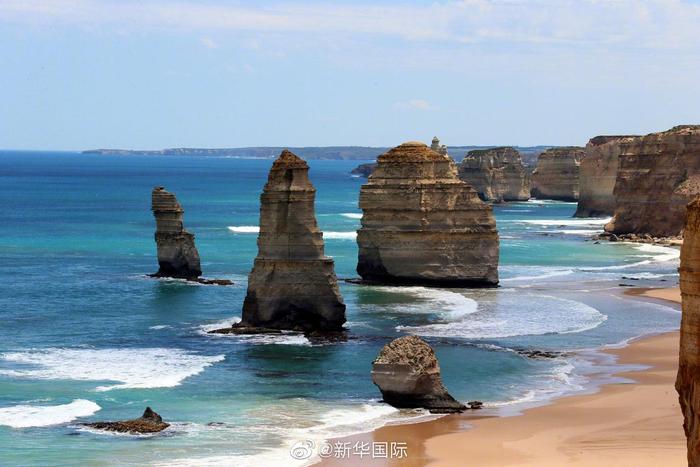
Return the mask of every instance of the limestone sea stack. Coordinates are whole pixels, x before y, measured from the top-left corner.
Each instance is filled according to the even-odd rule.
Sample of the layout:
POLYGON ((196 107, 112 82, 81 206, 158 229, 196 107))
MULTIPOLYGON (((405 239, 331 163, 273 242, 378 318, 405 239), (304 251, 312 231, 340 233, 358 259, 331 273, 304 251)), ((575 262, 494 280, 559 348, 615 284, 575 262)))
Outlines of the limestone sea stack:
POLYGON ((161 431, 170 426, 170 424, 163 422, 162 417, 148 406, 141 417, 133 420, 114 421, 87 423, 82 425, 96 429, 123 433, 140 434, 156 433, 161 431))
POLYGON ((589 141, 585 149, 585 156, 580 164, 579 187, 579 199, 575 217, 601 217, 610 216, 614 213, 615 207, 614 189, 617 177, 618 163, 622 143, 627 143, 635 136, 596 136, 589 141))
POLYGON ((687 445, 688 465, 692 467, 700 466, 700 197, 687 206, 687 219, 685 223, 683 244, 681 249, 680 278, 680 286, 682 297, 682 312, 680 340, 679 368, 676 383, 680 403, 684 418, 684 428, 687 439, 687 445))
POLYGON ((310 332, 325 332, 340 331, 345 321, 345 306, 339 291, 332 258, 325 256, 322 233, 317 226, 314 209, 315 189, 309 180, 307 162, 285 149, 272 165, 267 182, 261 195, 260 228, 258 239, 258 253, 248 280, 248 288, 243 307, 241 329, 246 327, 291 330, 310 332))
POLYGON ((439 364, 432 348, 423 340, 416 336, 406 336, 394 340, 383 347, 372 365, 372 381, 379 388, 386 403, 398 408, 424 408, 433 413, 449 413, 460 412, 466 409, 464 405, 453 398, 442 383, 439 364))
POLYGON ((678 236, 682 231, 686 215, 686 205, 700 193, 700 125, 685 125, 675 127, 667 131, 630 139, 621 143, 618 172, 614 191, 615 201, 615 211, 613 220, 605 227, 606 231, 613 234, 648 234, 655 237, 678 236))
POLYGON ((560 147, 549 149, 539 155, 536 168, 532 173, 531 194, 534 198, 567 201, 577 201, 579 196, 579 177, 580 163, 584 156, 584 148, 578 147, 560 147))
POLYGON ((480 200, 475 190, 458 178, 456 165, 449 156, 436 153, 421 142, 408 142, 394 148, 378 157, 378 165, 366 184, 361 187, 359 202, 363 215, 357 238, 359 249, 358 273, 364 280, 379 283, 399 283, 453 286, 495 286, 498 282, 499 240, 492 208, 480 200))
POLYGON ((159 270, 153 277, 168 277, 195 280, 202 274, 199 255, 194 242, 194 235, 184 229, 183 220, 184 210, 178 202, 174 194, 167 191, 162 187, 155 187, 152 192, 152 209, 156 222, 155 240, 157 245, 157 251, 159 270))
POLYGON ((459 165, 459 178, 473 187, 478 193, 482 200, 499 202, 504 201, 527 201, 530 197, 530 179, 528 171, 523 165, 520 153, 512 147, 500 147, 486 150, 473 150, 469 152, 459 165))

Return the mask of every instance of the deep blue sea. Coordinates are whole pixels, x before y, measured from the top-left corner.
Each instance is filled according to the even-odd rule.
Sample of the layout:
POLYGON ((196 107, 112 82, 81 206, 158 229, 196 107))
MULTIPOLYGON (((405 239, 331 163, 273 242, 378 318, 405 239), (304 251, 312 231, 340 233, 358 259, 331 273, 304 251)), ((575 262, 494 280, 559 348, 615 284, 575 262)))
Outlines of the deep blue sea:
MULTIPOLYGON (((172 156, 116 156, 0 151, 0 465, 293 465, 288 447, 300 439, 320 440, 427 416, 417 411, 400 412, 379 402, 380 395, 370 378, 371 362, 385 343, 407 332, 423 336, 435 348, 447 387, 460 401, 480 400, 493 409, 540 402, 567 392, 591 388, 600 346, 619 345, 636 336, 678 328, 680 316, 677 307, 626 297, 619 284, 666 286, 677 285, 678 249, 593 241, 590 236, 602 229, 605 219, 572 219, 576 204, 533 200, 494 207, 501 240, 499 289, 457 289, 358 286, 341 281, 351 339, 346 342, 315 346, 299 335, 252 337, 206 335, 205 331, 239 319, 255 249, 260 196, 271 160, 172 156), (185 210, 185 227, 195 234, 205 277, 233 279, 232 287, 195 285, 179 281, 146 278, 158 269, 149 193, 158 184, 175 193, 185 210), (80 428, 79 422, 137 418, 148 404, 174 425, 156 436, 109 435, 80 428), (560 358, 539 359, 527 357, 522 350, 563 351, 560 358)), ((310 178, 317 189, 316 210, 328 254, 334 257, 338 278, 356 278, 357 249, 354 235, 361 219, 357 204, 362 179, 348 175, 360 161, 311 161, 310 178)))

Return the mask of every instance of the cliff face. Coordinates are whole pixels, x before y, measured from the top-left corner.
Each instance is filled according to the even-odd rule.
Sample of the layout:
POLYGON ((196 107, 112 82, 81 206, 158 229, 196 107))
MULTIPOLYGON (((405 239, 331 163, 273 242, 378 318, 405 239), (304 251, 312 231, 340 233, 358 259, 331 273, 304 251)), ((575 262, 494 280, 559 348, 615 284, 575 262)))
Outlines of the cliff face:
POLYGON ((585 156, 580 164, 579 187, 579 199, 575 217, 600 217, 612 215, 615 209, 614 189, 617 177, 618 163, 622 143, 628 143, 635 136, 597 136, 590 140, 585 149, 585 156))
POLYGON ((684 233, 684 240, 681 250, 680 281, 680 287, 682 295, 682 312, 680 345, 679 368, 676 383, 676 388, 679 394, 679 400, 684 417, 684 429, 687 437, 688 447, 688 463, 690 467, 700 466, 700 199, 697 199, 688 205, 684 233))
POLYGON ((371 174, 376 166, 376 163, 367 163, 365 164, 360 164, 355 168, 350 171, 351 175, 356 175, 364 178, 368 178, 371 174))
POLYGON ((315 190, 308 178, 308 165, 301 159, 285 149, 273 164, 261 197, 260 231, 258 239, 258 254, 249 277, 247 294, 243 305, 242 326, 305 331, 336 331, 341 329, 345 319, 345 307, 338 288, 333 259, 325 256, 322 234, 317 225, 314 210, 315 190))
POLYGON ((580 163, 585 154, 583 148, 577 147, 550 148, 538 157, 537 165, 532 175, 531 193, 533 197, 541 199, 549 199, 567 201, 577 201, 579 196, 579 175, 580 163))
POLYGON ((194 235, 184 229, 183 222, 184 211, 174 195, 161 187, 155 187, 152 192, 152 208, 156 221, 156 231, 155 236, 159 267, 159 271, 153 276, 158 277, 168 277, 190 279, 196 279, 202 274, 199 255, 194 243, 194 235))
POLYGON ((492 201, 521 201, 528 200, 530 196, 530 178, 527 170, 522 163, 521 157, 518 151, 511 147, 502 147, 485 150, 474 150, 469 152, 459 165, 459 177, 477 191, 481 199, 492 201))
POLYGON ((616 206, 613 220, 606 226, 605 230, 615 234, 635 233, 656 236, 674 236, 680 234, 684 223, 687 203, 700 193, 700 125, 677 126, 665 132, 649 134, 643 137, 633 138, 621 144, 617 177, 614 192, 616 206))
POLYGON ((492 209, 480 200, 475 190, 458 178, 455 163, 447 156, 432 151, 423 143, 409 142, 392 149, 378 157, 378 165, 366 184, 361 188, 359 204, 363 211, 362 226, 358 232, 359 258, 357 270, 363 279, 382 283, 405 283, 450 285, 454 286, 475 285, 490 286, 498 283, 498 263, 499 241, 492 209))

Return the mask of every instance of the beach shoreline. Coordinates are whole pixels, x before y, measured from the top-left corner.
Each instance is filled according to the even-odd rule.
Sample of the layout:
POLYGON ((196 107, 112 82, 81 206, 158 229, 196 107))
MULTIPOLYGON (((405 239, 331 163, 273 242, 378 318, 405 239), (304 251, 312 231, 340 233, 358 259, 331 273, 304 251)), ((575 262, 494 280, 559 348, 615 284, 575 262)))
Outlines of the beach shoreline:
MULTIPOLYGON (((486 466, 519 465, 545 466, 550 465, 592 465, 679 466, 686 465, 686 442, 682 427, 683 420, 674 386, 678 359, 679 331, 643 336, 631 341, 621 348, 601 348, 600 352, 614 357, 618 364, 636 368, 615 373, 618 382, 603 383, 592 393, 576 393, 553 399, 544 404, 524 409, 516 415, 503 415, 488 410, 467 412, 424 422, 385 426, 371 432, 340 438, 329 442, 370 443, 404 443, 408 447, 406 458, 373 459, 353 457, 342 459, 325 459, 314 465, 329 466, 350 465, 443 466, 472 465, 486 466)), ((666 288, 637 288, 625 290, 625 294, 649 299, 680 303, 679 287, 666 288)))

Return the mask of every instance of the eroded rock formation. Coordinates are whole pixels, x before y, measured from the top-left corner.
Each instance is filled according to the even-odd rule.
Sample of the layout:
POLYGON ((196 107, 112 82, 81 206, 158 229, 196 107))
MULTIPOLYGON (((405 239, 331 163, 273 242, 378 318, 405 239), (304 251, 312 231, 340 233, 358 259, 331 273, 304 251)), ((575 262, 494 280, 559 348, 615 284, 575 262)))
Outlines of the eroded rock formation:
POLYGON ((364 163, 366 164, 361 164, 355 168, 350 172, 352 175, 356 175, 361 177, 368 178, 371 174, 376 166, 376 163, 364 163))
POLYGON ((688 465, 692 467, 700 466, 700 197, 687 206, 687 218, 684 231, 684 242, 681 249, 680 280, 680 286, 682 297, 682 317, 681 321, 679 367, 676 383, 680 403, 684 418, 684 429, 687 437, 688 459, 688 465))
POLYGON ((97 429, 116 432, 138 434, 156 433, 161 431, 170 426, 170 424, 164 422, 160 416, 148 406, 141 417, 133 420, 114 421, 87 423, 82 425, 97 429))
POLYGON ((386 403, 398 408, 423 408, 428 409, 433 413, 447 413, 460 412, 466 409, 464 405, 453 398, 442 383, 439 365, 433 350, 425 341, 416 336, 406 336, 394 340, 383 347, 372 365, 372 381, 379 388, 386 403))
POLYGON ((533 171, 531 185, 531 194, 534 198, 567 201, 577 201, 579 196, 579 175, 580 163, 585 154, 582 147, 560 147, 546 150, 538 158, 536 169, 533 171))
POLYGON ((155 187, 152 192, 152 210, 156 220, 156 230, 155 237, 159 267, 155 277, 169 277, 195 280, 202 274, 199 255, 194 242, 194 235, 183 228, 183 215, 184 211, 174 195, 161 187, 155 187))
POLYGON ((498 265, 499 239, 491 207, 480 200, 475 190, 458 178, 455 163, 447 156, 436 153, 420 142, 409 142, 392 149, 378 157, 378 166, 368 181, 361 189, 359 203, 363 212, 362 225, 357 238, 359 249, 358 273, 366 281, 385 283, 429 284, 449 286, 479 285, 492 286, 498 283, 498 265))
POLYGON ((324 255, 323 233, 318 229, 314 210, 315 190, 308 177, 309 168, 306 162, 285 149, 272 165, 267 182, 261 195, 260 228, 258 239, 258 252, 253 269, 249 275, 247 294, 244 303, 241 323, 235 326, 231 332, 238 333, 249 327, 253 332, 257 328, 294 330, 308 332, 325 332, 340 331, 345 320, 345 306, 338 288, 333 259, 324 255))
POLYGON ((636 233, 657 236, 675 236, 681 233, 685 221, 686 205, 700 193, 700 125, 686 125, 675 127, 667 131, 630 139, 621 143, 618 172, 614 191, 615 201, 615 211, 613 220, 604 228, 608 232, 616 234, 636 233))
POLYGON ((495 202, 506 201, 524 201, 530 199, 530 178, 527 170, 522 163, 521 157, 518 151, 511 147, 501 147, 487 150, 473 150, 469 152, 459 165, 459 177, 474 188, 478 193, 481 199, 495 202))
POLYGON ((444 155, 448 155, 448 150, 446 145, 441 145, 439 140, 437 136, 435 136, 432 140, 430 149, 439 154, 444 155))
POLYGON ((575 217, 602 217, 612 215, 615 209, 614 189, 617 177, 618 163, 622 143, 628 142, 635 136, 596 136, 589 141, 585 149, 585 156, 580 164, 579 187, 579 199, 575 217))

